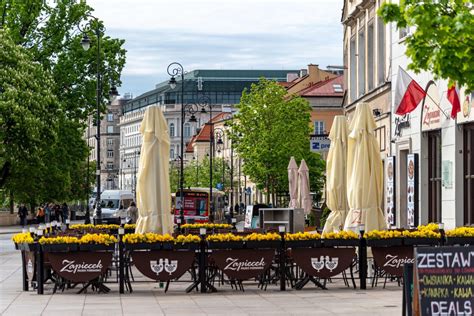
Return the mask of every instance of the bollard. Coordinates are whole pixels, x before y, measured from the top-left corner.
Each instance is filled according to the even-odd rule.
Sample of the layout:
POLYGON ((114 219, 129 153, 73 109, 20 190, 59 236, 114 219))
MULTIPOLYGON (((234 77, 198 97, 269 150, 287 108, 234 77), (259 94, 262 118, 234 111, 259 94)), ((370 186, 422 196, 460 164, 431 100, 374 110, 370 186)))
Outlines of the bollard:
POLYGON ((366 289, 367 267, 367 243, 365 238, 364 237, 365 228, 363 224, 362 223, 359 227, 360 234, 359 255, 359 271, 360 285, 360 289, 366 289))
POLYGON ((279 232, 281 237, 281 241, 279 253, 280 283, 280 291, 286 291, 286 252, 285 237, 285 233, 286 227, 284 226, 279 226, 279 232))

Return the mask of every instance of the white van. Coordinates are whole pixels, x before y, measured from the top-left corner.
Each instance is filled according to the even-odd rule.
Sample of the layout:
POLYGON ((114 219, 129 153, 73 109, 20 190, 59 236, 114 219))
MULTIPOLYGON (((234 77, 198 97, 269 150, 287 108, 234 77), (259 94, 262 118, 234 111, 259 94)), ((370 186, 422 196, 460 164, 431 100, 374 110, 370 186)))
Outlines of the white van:
MULTIPOLYGON (((106 190, 101 193, 101 203, 102 223, 111 223, 120 224, 120 217, 127 218, 127 210, 130 205, 130 203, 134 200, 134 196, 131 191, 123 190, 106 190)), ((94 219, 97 218, 97 207, 94 210, 94 219)))

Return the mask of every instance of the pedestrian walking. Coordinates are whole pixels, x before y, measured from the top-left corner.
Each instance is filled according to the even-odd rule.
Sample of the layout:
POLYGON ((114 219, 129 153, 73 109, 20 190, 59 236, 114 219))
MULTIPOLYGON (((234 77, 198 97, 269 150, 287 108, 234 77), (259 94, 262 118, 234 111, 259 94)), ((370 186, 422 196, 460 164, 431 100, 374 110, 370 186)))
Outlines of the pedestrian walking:
POLYGON ((64 222, 65 224, 65 222, 69 217, 69 208, 66 202, 64 202, 62 206, 61 212, 62 218, 62 222, 64 222))
POLYGON ((50 223, 51 221, 51 204, 47 203, 45 203, 44 207, 45 217, 45 221, 46 223, 50 223))
POLYGON ((43 223, 44 223, 45 217, 45 212, 43 207, 41 206, 39 206, 36 213, 36 219, 38 224, 43 223))
POLYGON ((130 205, 127 210, 127 215, 130 219, 132 224, 137 222, 138 214, 138 210, 136 206, 135 202, 132 201, 130 205))
POLYGON ((59 205, 60 204, 55 204, 53 209, 54 211, 55 220, 57 221, 61 221, 62 213, 61 214, 61 209, 59 205))
POLYGON ((27 219, 28 211, 25 205, 23 204, 21 204, 18 211, 18 215, 20 219, 20 223, 22 227, 26 226, 27 224, 27 219))

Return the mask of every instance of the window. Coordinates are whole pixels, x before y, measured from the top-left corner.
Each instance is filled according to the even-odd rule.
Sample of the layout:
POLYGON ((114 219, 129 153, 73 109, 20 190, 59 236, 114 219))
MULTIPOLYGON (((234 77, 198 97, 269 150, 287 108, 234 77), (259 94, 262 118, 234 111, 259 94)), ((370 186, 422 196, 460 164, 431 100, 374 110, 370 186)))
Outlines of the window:
POLYGON ((107 141, 107 145, 109 146, 113 146, 114 144, 114 140, 112 138, 108 138, 107 141))
POLYGON ((324 134, 325 132, 325 122, 323 121, 315 121, 314 124, 314 134, 318 135, 319 134, 324 134))
POLYGON ((191 135, 191 127, 189 123, 185 123, 184 126, 184 137, 190 137, 191 135))
POLYGON ((108 122, 112 122, 114 121, 114 117, 113 113, 108 113, 107 116, 107 120, 108 122))
POLYGON ((109 125, 108 127, 107 125, 107 133, 114 133, 114 126, 109 125))
POLYGON ((364 28, 361 28, 361 30, 358 35, 358 97, 362 96, 365 92, 365 79, 366 81, 365 74, 365 32, 364 28))
POLYGON ((170 123, 169 126, 169 131, 170 137, 174 137, 175 135, 175 127, 174 123, 170 123))
POLYGON ((170 149, 170 159, 174 159, 175 155, 174 149, 172 146, 170 149))
POLYGON ((343 92, 343 89, 341 84, 333 84, 333 86, 334 92, 339 93, 343 92))
POLYGON ((442 219, 441 214, 441 134, 440 129, 436 131, 430 132, 428 134, 428 196, 429 200, 428 215, 428 222, 441 222, 442 219))
POLYGON ((368 63, 367 68, 368 66, 368 91, 371 91, 374 87, 374 27, 371 23, 368 27, 368 35, 367 33, 368 41, 368 49, 367 53, 368 63))
POLYGON ((114 167, 113 163, 107 163, 107 169, 109 170, 113 170, 114 168, 114 167))
POLYGON ((377 46, 378 54, 377 63, 378 67, 377 80, 378 84, 383 84, 385 81, 385 26, 383 22, 379 17, 378 20, 378 48, 377 46))
POLYGON ((356 73, 356 44, 355 37, 352 37, 350 43, 350 65, 349 69, 350 73, 350 98, 351 102, 355 101, 357 97, 357 90, 356 81, 357 80, 356 73))
POLYGON ((114 156, 114 151, 112 150, 107 150, 107 158, 113 158, 114 156))

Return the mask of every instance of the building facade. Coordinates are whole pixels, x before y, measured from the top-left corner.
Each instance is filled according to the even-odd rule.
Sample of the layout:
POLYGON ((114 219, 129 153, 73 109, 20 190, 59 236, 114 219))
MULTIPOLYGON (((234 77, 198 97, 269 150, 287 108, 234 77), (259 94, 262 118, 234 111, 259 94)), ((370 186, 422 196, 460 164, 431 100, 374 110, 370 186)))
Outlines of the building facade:
MULTIPOLYGON (((399 67, 403 69, 428 93, 414 111, 402 117, 394 114, 392 118, 392 141, 391 145, 395 183, 394 196, 390 196, 395 202, 395 225, 405 227, 432 222, 444 223, 446 228, 474 224, 474 111, 470 111, 474 105, 473 94, 466 94, 464 89, 460 89, 461 112, 454 119, 450 118, 452 106, 447 99, 448 81, 438 80, 429 72, 413 73, 407 69, 410 61, 405 54, 404 38, 410 34, 410 29, 398 29, 392 23, 391 27, 392 75, 392 82, 397 83, 399 67)), ((392 95, 395 95, 395 83, 392 88, 392 95)), ((392 104, 393 113, 398 105, 392 104)))
MULTIPOLYGON (((106 112, 101 122, 101 151, 100 155, 101 167, 101 191, 109 189, 119 189, 119 183, 120 155, 119 153, 120 143, 120 132, 119 125, 120 117, 122 113, 122 109, 124 105, 128 100, 124 98, 114 98, 107 106, 106 112)), ((88 120, 88 126, 85 131, 84 137, 88 145, 91 149, 89 159, 91 161, 97 161, 97 141, 96 137, 97 133, 97 128, 94 123, 95 119, 95 115, 91 115, 88 120)))
MULTIPOLYGON (((191 139, 202 126, 218 113, 225 112, 231 112, 235 104, 239 103, 243 90, 250 87, 252 83, 257 83, 261 77, 278 81, 285 81, 288 73, 294 73, 294 70, 195 70, 184 74, 184 96, 181 96, 181 86, 182 82, 178 79, 176 88, 171 89, 167 81, 159 84, 154 89, 139 96, 128 102, 124 107, 123 115, 120 120, 120 159, 121 163, 120 178, 121 188, 135 191, 141 144, 140 125, 147 107, 153 105, 161 106, 168 124, 170 139, 170 160, 181 159, 180 154, 181 150, 180 145, 181 133, 183 133, 185 146, 189 143, 191 139), (186 108, 186 118, 183 131, 181 131, 181 104, 189 105, 186 108), (193 109, 198 122, 188 122, 191 114, 188 110, 190 104, 194 104, 193 109), (201 103, 208 103, 205 107, 207 113, 201 114, 201 103), (212 112, 208 109, 212 106, 212 112)), ((185 163, 189 155, 184 155, 185 163)))
POLYGON ((343 32, 343 50, 345 86, 347 90, 344 99, 344 111, 349 120, 352 116, 358 103, 363 102, 369 103, 373 111, 377 127, 375 133, 377 138, 382 159, 390 155, 391 115, 391 81, 390 54, 390 31, 376 13, 383 0, 345 0, 342 14, 343 32))

